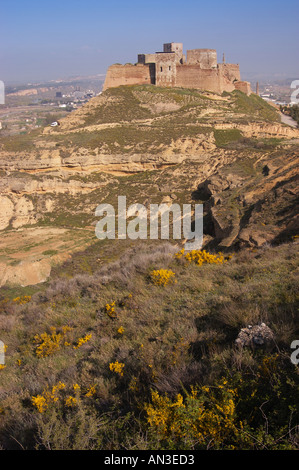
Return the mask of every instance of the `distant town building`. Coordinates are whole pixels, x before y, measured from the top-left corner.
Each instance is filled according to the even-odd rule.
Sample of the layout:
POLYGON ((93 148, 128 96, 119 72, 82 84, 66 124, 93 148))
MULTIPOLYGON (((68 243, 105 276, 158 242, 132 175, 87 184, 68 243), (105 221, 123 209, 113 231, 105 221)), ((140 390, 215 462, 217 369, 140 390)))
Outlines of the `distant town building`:
POLYGON ((79 99, 83 99, 85 97, 85 93, 80 91, 74 91, 73 94, 73 98, 77 100, 79 99))

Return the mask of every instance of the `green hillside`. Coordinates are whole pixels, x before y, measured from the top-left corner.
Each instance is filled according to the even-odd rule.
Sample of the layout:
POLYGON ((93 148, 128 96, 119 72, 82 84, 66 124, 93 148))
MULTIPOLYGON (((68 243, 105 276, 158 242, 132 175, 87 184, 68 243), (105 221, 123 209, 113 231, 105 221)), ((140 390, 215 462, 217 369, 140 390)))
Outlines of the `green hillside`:
MULTIPOLYGON (((28 134, 2 138, 0 142, 4 151, 34 151, 33 138, 45 143, 55 142, 58 149, 62 146, 61 155, 67 156, 82 147, 91 150, 99 149, 105 153, 121 152, 130 153, 155 153, 159 152, 173 141, 180 139, 213 133, 211 125, 227 123, 228 127, 233 124, 244 124, 260 122, 279 122, 279 116, 276 110, 256 95, 247 96, 238 91, 231 93, 224 93, 222 97, 208 92, 202 93, 195 90, 177 89, 166 89, 153 86, 125 86, 111 89, 93 99, 86 105, 73 113, 61 122, 61 126, 51 129, 50 133, 44 134, 37 130, 28 134)), ((241 139, 241 134, 232 134, 224 143, 241 139)))

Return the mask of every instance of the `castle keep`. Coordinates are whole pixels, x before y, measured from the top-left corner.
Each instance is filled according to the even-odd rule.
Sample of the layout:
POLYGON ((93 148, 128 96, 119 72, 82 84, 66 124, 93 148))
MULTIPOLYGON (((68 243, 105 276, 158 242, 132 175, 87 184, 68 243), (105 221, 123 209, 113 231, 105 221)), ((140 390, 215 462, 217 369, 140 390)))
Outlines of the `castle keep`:
POLYGON ((237 89, 247 94, 251 94, 250 83, 241 81, 240 74, 239 65, 225 63, 224 57, 222 63, 217 63, 217 52, 213 49, 197 49, 187 50, 186 57, 183 51, 183 43, 166 43, 163 47, 163 52, 158 52, 150 54, 138 54, 138 61, 135 65, 129 64, 122 65, 116 64, 109 67, 107 72, 103 90, 122 85, 150 84, 162 87, 174 87, 191 88, 219 93, 225 91, 230 92, 237 89))

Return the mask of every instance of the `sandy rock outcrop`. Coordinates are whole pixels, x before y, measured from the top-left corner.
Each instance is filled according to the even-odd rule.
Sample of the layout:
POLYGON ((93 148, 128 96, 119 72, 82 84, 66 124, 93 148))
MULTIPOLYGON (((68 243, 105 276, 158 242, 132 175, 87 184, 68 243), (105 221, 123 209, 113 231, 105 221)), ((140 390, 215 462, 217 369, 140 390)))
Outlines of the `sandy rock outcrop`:
POLYGON ((0 218, 0 230, 7 228, 11 224, 12 228, 17 228, 27 224, 32 224, 36 222, 34 210, 34 206, 31 200, 24 196, 17 198, 14 196, 10 195, 10 197, 6 196, 0 196, 0 205, 1 209, 0 218))
POLYGON ((43 260, 30 261, 22 260, 19 264, 11 266, 6 264, 0 263, 0 287, 6 284, 15 285, 19 285, 24 286, 33 285, 44 282, 48 279, 51 271, 51 261, 48 259, 41 259, 43 260))
POLYGON ((14 204, 10 198, 6 196, 0 196, 0 205, 1 209, 0 216, 0 230, 2 230, 9 226, 9 224, 14 212, 14 204))
POLYGON ((245 137, 252 138, 267 138, 271 137, 282 138, 299 138, 299 130, 283 124, 277 123, 271 123, 261 122, 244 124, 240 123, 232 123, 226 122, 221 124, 217 123, 214 125, 215 129, 225 130, 226 129, 239 129, 245 137))

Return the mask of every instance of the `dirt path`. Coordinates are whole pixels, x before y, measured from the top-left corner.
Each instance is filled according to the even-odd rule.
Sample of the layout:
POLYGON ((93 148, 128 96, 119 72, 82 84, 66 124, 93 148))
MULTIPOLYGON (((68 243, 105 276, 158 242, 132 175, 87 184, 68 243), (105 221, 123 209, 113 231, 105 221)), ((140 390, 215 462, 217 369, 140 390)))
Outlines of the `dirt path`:
POLYGON ((281 115, 281 121, 282 123, 290 126, 294 128, 297 128, 298 126, 296 121, 291 118, 291 117, 286 115, 282 113, 280 113, 281 115))

